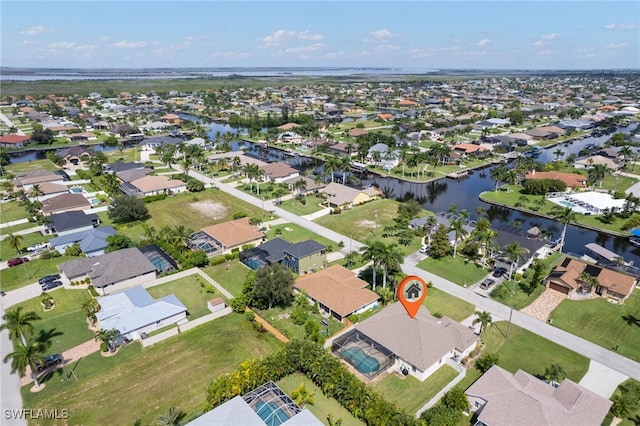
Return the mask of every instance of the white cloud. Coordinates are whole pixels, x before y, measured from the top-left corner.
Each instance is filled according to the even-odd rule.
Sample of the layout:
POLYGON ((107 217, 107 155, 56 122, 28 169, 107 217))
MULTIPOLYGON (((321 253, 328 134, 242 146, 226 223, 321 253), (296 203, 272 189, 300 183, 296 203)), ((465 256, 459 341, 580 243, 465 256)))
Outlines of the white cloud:
POLYGON ((559 36, 560 35, 556 33, 553 33, 549 34, 545 34, 540 36, 541 39, 546 40, 550 40, 557 39, 559 36))
POLYGON ((627 42, 622 42, 618 43, 610 43, 605 45, 606 48, 613 49, 619 49, 624 48, 629 45, 628 44, 627 42))
POLYGON ((54 49, 71 49, 75 47, 77 43, 71 42, 56 42, 49 44, 48 47, 54 49))
POLYGON ((486 38, 484 39, 482 39, 476 43, 474 44, 477 46, 485 46, 489 44, 490 44, 491 40, 486 38))
POLYGON ((604 25, 606 29, 615 30, 631 30, 636 29, 639 27, 635 24, 631 23, 611 23, 611 24, 604 25))
POLYGON ((210 56, 211 58, 215 59, 219 58, 230 59, 245 59, 251 56, 247 53, 243 52, 223 51, 219 51, 221 52, 212 52, 210 56))
POLYGON ((111 47, 116 48, 143 48, 147 45, 146 41, 133 41, 124 40, 111 44, 111 47))
POLYGON ((46 27, 42 26, 33 26, 19 32, 23 35, 28 35, 32 36, 33 35, 37 35, 45 32, 48 31, 46 27))
POLYGON ((546 44, 542 41, 540 40, 535 42, 534 41, 533 46, 540 47, 544 46, 546 44))
POLYGON ((300 40, 309 41, 319 41, 324 39, 324 36, 320 34, 312 34, 307 31, 301 31, 299 32, 286 30, 282 29, 264 37, 257 39, 262 42, 263 48, 284 46, 283 45, 292 41, 300 40))
POLYGON ((322 50, 325 48, 325 45, 321 43, 314 43, 314 44, 306 46, 296 47, 284 49, 283 53, 288 54, 299 54, 312 52, 322 50))
POLYGON ((393 38, 398 37, 398 34, 395 34, 385 28, 378 30, 369 32, 368 36, 364 38, 364 42, 384 41, 390 39, 388 38, 393 38))

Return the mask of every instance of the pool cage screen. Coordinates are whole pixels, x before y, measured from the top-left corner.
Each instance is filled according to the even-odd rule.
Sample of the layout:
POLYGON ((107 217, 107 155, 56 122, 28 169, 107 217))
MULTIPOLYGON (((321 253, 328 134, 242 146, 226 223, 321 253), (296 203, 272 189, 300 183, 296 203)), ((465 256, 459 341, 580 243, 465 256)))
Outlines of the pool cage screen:
POLYGON ((369 337, 357 330, 353 330, 334 340, 332 344, 332 351, 335 355, 344 360, 354 367, 360 373, 370 380, 373 379, 393 365, 395 361, 395 354, 369 337))
POLYGON ((244 395, 243 398, 256 414, 269 426, 278 426, 287 421, 302 411, 300 407, 272 381, 270 381, 244 395))

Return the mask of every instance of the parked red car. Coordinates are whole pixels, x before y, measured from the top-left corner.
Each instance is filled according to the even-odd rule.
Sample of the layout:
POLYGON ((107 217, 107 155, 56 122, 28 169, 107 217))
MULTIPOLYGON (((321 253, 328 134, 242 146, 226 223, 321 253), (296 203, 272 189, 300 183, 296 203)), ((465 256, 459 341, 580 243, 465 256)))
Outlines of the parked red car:
POLYGON ((11 267, 16 266, 29 261, 30 260, 26 257, 22 257, 18 258, 14 258, 7 261, 8 268, 9 267, 11 267))

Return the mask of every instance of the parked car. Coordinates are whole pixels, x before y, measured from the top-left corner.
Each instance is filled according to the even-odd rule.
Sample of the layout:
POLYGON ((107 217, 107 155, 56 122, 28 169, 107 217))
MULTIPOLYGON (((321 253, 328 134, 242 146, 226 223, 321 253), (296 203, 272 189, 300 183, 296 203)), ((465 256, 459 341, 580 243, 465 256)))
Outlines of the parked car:
POLYGON ((38 244, 35 244, 31 246, 27 247, 27 249, 26 250, 30 252, 34 251, 38 251, 42 250, 47 247, 47 243, 42 243, 38 244))
POLYGON ((504 276, 507 272, 507 269, 505 268, 498 268, 493 272, 493 276, 496 277, 500 277, 504 276))
POLYGON ((55 281, 49 281, 41 285, 41 287, 42 291, 46 291, 51 290, 58 287, 62 286, 63 284, 61 281, 57 280, 55 281))
POLYGON ((419 252, 424 254, 428 254, 430 247, 426 245, 424 245, 420 248, 419 252))
POLYGON ((51 275, 47 275, 40 278, 38 282, 39 282, 40 285, 42 285, 48 282, 59 280, 62 277, 58 274, 53 274, 51 275))
POLYGON ((21 257, 17 258, 14 258, 7 261, 8 268, 9 267, 11 267, 19 265, 29 261, 30 260, 26 257, 21 257))
POLYGON ((36 361, 36 365, 37 371, 41 371, 53 365, 57 364, 62 363, 63 359, 62 355, 60 354, 51 354, 53 355, 48 355, 44 357, 43 362, 36 361))
POLYGON ((487 278, 481 282, 480 287, 482 289, 488 289, 495 284, 495 280, 494 280, 490 278, 487 278))

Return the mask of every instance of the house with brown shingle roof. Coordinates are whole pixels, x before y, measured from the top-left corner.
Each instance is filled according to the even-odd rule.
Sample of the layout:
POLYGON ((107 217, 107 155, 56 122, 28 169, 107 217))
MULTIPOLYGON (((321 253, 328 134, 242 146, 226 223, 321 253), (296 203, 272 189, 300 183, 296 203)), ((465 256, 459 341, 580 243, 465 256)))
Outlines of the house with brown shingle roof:
POLYGON ((86 210, 91 209, 91 204, 83 195, 66 193, 67 194, 61 194, 54 197, 43 200, 41 209, 44 215, 47 216, 60 213, 72 211, 86 210))
POLYGON ((250 225, 249 218, 243 218, 210 226, 202 229, 202 232, 215 241, 213 243, 221 248, 216 254, 230 252, 235 248, 240 248, 244 245, 257 245, 263 240, 264 234, 257 225, 250 225))
POLYGON ((334 208, 338 207, 342 209, 347 208, 351 208, 357 205, 362 204, 377 199, 383 194, 382 191, 374 187, 369 187, 362 190, 353 188, 334 182, 332 182, 325 187, 322 191, 326 193, 327 197, 324 203, 328 206, 334 208))
POLYGON ((559 180, 565 183, 568 189, 575 188, 587 188, 587 177, 583 175, 575 173, 566 173, 554 171, 542 172, 534 171, 525 174, 525 180, 535 180, 548 179, 559 180))
POLYGON ((300 125, 296 123, 294 123, 290 122, 292 123, 287 123, 277 127, 278 130, 285 131, 291 130, 296 128, 300 127, 300 125))
POLYGON ((544 284, 549 288, 560 292, 566 294, 570 297, 578 292, 582 294, 591 294, 610 299, 619 303, 624 303, 633 290, 637 281, 635 277, 616 271, 604 268, 575 259, 566 256, 559 265, 555 267, 548 277, 545 280, 544 284))
POLYGON ((264 174, 267 180, 271 182, 279 183, 283 181, 288 179, 293 178, 300 176, 299 170, 296 169, 283 162, 272 162, 274 163, 269 163, 260 167, 260 169, 264 174))
POLYGON ((27 191, 31 189, 33 185, 40 184, 47 182, 60 183, 64 182, 64 178, 60 175, 46 170, 37 169, 26 173, 18 175, 13 182, 15 186, 27 191))
POLYGON ((376 115, 377 118, 383 121, 386 121, 393 120, 394 116, 393 114, 389 113, 381 113, 376 115))
POLYGON ((313 273, 306 274, 297 278, 294 284, 294 290, 305 293, 307 297, 323 311, 340 321, 352 314, 359 314, 371 309, 375 309, 379 298, 377 294, 366 288, 369 284, 356 276, 354 272, 340 265, 334 265, 326 269, 313 273))
POLYGON ((355 138, 359 136, 368 134, 368 132, 366 129, 354 128, 352 129, 350 129, 348 133, 350 137, 351 137, 355 138))
POLYGON ((613 402, 567 379, 555 387, 521 370, 511 373, 495 364, 465 391, 472 409, 477 415, 477 424, 492 426, 532 425, 539 426, 565 426, 569 425, 592 426, 601 425, 613 402))

